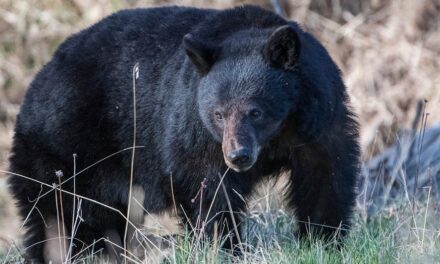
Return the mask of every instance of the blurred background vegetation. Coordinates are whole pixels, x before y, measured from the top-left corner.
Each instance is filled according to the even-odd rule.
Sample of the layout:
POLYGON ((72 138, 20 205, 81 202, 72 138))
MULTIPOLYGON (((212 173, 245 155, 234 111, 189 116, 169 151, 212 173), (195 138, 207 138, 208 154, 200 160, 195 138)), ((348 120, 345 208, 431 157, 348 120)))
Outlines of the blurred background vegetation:
MULTIPOLYGON (((397 0, 205 0, 97 0, 93 1, 85 0, 0 0, 0 169, 7 169, 7 157, 11 142, 14 120, 29 84, 42 66, 49 61, 56 48, 67 36, 89 26, 115 11, 126 8, 147 7, 161 5, 188 5, 202 7, 224 8, 247 3, 256 4, 280 12, 285 16, 298 22, 321 41, 342 70, 355 112, 359 115, 361 126, 361 144, 365 163, 374 156, 382 153, 398 141, 402 130, 410 129, 417 112, 417 102, 426 98, 427 127, 433 126, 440 121, 440 0, 397 0)), ((9 227, 0 229, 5 237, 14 237, 19 223, 9 217, 14 214, 11 199, 7 196, 4 176, 0 174, 0 227, 9 227)))

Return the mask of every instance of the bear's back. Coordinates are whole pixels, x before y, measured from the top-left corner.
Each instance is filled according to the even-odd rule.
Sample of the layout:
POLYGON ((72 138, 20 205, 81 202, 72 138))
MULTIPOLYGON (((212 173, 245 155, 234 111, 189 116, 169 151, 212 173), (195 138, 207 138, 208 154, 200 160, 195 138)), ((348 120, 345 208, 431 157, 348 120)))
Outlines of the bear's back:
POLYGON ((125 60, 150 57, 159 58, 176 50, 181 43, 183 35, 187 33, 207 17, 217 12, 214 10, 172 6, 171 7, 146 8, 123 10, 107 17, 95 24, 73 35, 61 44, 54 55, 54 60, 64 63, 81 64, 94 64, 99 65, 108 64, 109 60, 114 62, 119 61, 123 58, 125 60))
POLYGON ((37 144, 44 146, 58 155, 69 157, 73 151, 84 149, 91 145, 112 146, 113 138, 106 131, 113 128, 105 119, 109 114, 108 104, 112 104, 112 111, 116 111, 113 100, 118 100, 121 108, 118 113, 125 111, 129 119, 132 114, 130 109, 123 109, 124 105, 131 109, 131 99, 132 66, 137 62, 142 62, 142 76, 150 78, 144 83, 150 83, 158 78, 156 73, 179 48, 183 35, 187 33, 207 17, 219 11, 182 7, 160 7, 140 9, 122 10, 71 36, 64 41, 55 52, 53 57, 42 69, 31 84, 25 97, 16 126, 16 133, 37 144), (87 141, 83 135, 88 135, 87 141))

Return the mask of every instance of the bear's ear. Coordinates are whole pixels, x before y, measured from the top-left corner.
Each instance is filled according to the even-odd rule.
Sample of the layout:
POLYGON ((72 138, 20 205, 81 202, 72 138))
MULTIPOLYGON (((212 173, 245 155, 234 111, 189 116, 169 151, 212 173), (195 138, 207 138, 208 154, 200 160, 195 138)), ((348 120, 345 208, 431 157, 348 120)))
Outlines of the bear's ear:
POLYGON ((192 62, 196 67, 200 74, 205 75, 208 73, 211 67, 215 62, 217 58, 220 51, 220 47, 207 43, 201 41, 196 39, 192 34, 186 34, 183 38, 183 45, 185 49, 187 55, 192 62))
POLYGON ((300 51, 300 40, 297 34, 294 29, 287 25, 278 28, 272 33, 268 40, 263 49, 263 55, 264 59, 272 65, 276 67, 281 68, 287 70, 293 69, 297 63, 299 57, 300 51))

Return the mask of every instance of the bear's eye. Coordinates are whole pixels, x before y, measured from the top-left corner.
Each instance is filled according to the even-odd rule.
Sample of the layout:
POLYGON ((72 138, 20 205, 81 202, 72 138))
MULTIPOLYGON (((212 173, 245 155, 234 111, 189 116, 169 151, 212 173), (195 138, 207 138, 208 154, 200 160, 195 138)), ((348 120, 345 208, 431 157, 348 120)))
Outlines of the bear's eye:
POLYGON ((215 114, 215 118, 219 121, 223 120, 223 115, 218 111, 216 111, 215 114))
POLYGON ((262 113, 260 110, 256 109, 250 111, 250 116, 253 118, 257 118, 261 117, 262 113))

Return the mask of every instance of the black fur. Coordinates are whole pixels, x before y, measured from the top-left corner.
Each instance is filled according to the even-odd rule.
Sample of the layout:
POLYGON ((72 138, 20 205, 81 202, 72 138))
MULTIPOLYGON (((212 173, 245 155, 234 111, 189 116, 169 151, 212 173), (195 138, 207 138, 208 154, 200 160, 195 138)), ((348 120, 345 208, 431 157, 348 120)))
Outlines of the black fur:
POLYGON ((296 65, 300 51, 300 41, 296 33, 290 26, 286 25, 279 28, 270 36, 269 40, 266 44, 264 48, 263 55, 265 59, 271 63, 274 67, 278 67, 287 70, 292 69, 296 65))
MULTIPOLYGON (((252 168, 244 172, 229 170, 224 181, 234 211, 245 210, 245 204, 237 194, 247 197, 258 182, 267 176, 287 172, 291 174, 286 198, 300 220, 299 233, 303 235, 308 232, 308 223, 348 227, 355 198, 355 183, 358 170, 359 154, 357 125, 349 109, 347 94, 338 69, 325 50, 317 40, 294 23, 257 7, 245 6, 222 11, 179 7, 167 7, 121 11, 72 36, 61 45, 50 62, 42 69, 30 86, 16 124, 10 170, 50 184, 59 182, 54 171, 61 170, 65 179, 73 174, 73 153, 77 154, 77 172, 111 154, 131 146, 133 121, 132 67, 138 61, 140 70, 137 82, 137 145, 145 147, 136 149, 135 164, 135 183, 145 189, 144 207, 151 213, 159 213, 173 206, 171 183, 183 223, 187 221, 182 209, 194 225, 200 213, 205 218, 219 182, 219 175, 227 170, 223 156, 221 126, 215 123, 213 114, 219 106, 234 108, 237 98, 254 98, 266 115, 264 124, 252 126, 258 135, 266 133, 264 142, 258 138, 261 149, 257 161, 252 168), (206 177, 201 213, 199 198, 192 202, 206 177), (279 28, 288 25, 283 32, 270 42, 270 36, 279 28), (213 54, 212 45, 218 46, 213 54)), ((129 182, 131 150, 117 154, 76 176, 76 192, 126 212, 129 182)), ((123 236, 125 221, 118 213, 83 200, 81 213, 84 220, 77 233, 75 251, 103 236, 107 229, 115 229, 123 236)), ((53 192, 37 201, 37 210, 32 211, 26 224, 25 244, 30 261, 44 262, 43 244, 34 244, 45 239, 43 217, 57 216, 53 192)), ((29 214, 37 196, 51 189, 11 174, 9 179, 10 189, 17 200, 21 215, 24 219, 29 214)), ((207 234, 212 236, 215 220, 227 232, 233 225, 228 206, 221 188, 209 214, 215 219, 207 223, 207 234)), ((69 233, 73 198, 64 194, 64 215, 69 233)), ((223 246, 231 249, 238 242, 236 237, 223 246)), ((73 192, 73 181, 68 181, 62 188, 73 192)), ((321 231, 331 235, 334 229, 325 226, 321 231)), ((236 213, 235 218, 239 225, 240 219, 236 213)), ((105 245, 97 244, 95 249, 105 245)))

